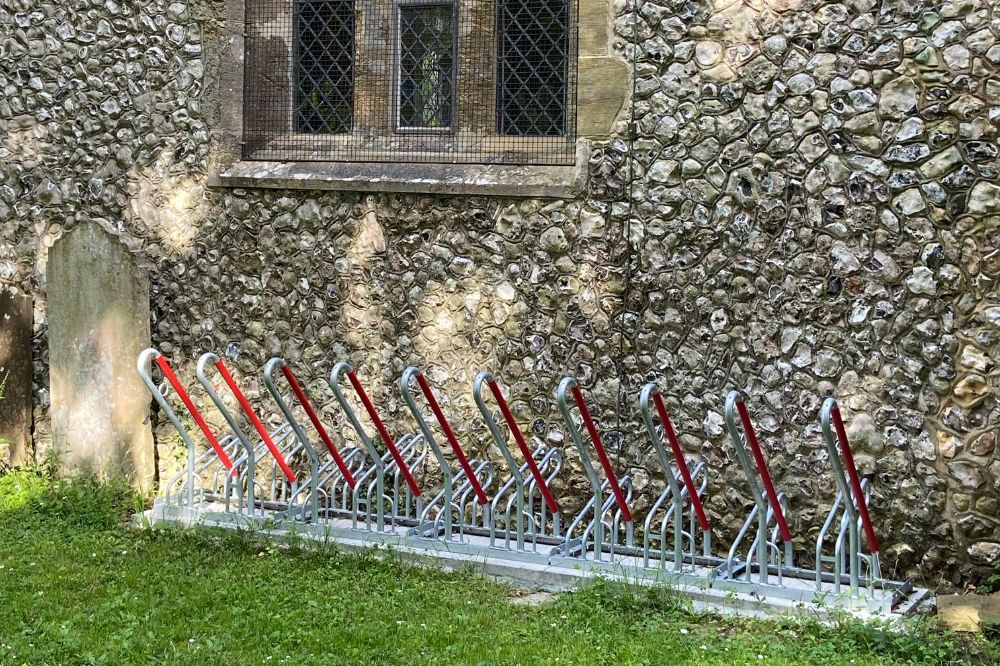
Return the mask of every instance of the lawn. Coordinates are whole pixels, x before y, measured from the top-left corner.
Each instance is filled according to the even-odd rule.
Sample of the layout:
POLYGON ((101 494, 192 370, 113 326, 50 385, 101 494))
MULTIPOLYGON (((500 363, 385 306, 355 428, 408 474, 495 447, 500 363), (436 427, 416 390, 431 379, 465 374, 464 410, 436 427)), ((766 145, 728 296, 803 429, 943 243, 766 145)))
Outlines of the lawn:
POLYGON ((19 472, 0 477, 0 664, 536 664, 901 664, 1000 663, 998 647, 938 632, 925 622, 908 623, 896 631, 846 620, 831 628, 804 621, 768 622, 728 619, 690 612, 682 600, 665 590, 638 590, 619 584, 600 583, 535 606, 513 603, 519 592, 470 574, 450 573, 333 551, 276 548, 251 536, 127 528, 129 513, 143 504, 127 491, 85 479, 51 481, 40 472, 19 472))

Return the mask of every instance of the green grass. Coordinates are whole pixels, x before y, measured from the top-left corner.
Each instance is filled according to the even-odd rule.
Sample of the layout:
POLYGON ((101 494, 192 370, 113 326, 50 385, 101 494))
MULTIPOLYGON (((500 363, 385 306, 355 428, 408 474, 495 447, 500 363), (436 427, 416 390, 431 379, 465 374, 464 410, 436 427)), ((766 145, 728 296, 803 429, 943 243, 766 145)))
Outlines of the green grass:
POLYGON ((680 598, 664 590, 642 590, 602 582, 535 607, 512 604, 513 589, 477 577, 418 568, 395 561, 323 551, 276 548, 249 536, 163 530, 135 530, 124 526, 137 501, 125 488, 101 485, 91 480, 51 481, 39 472, 16 472, 0 478, 0 664, 535 664, 904 664, 997 663, 997 648, 983 642, 964 642, 917 622, 898 630, 846 621, 829 628, 803 621, 774 623, 727 619, 691 613, 680 598))

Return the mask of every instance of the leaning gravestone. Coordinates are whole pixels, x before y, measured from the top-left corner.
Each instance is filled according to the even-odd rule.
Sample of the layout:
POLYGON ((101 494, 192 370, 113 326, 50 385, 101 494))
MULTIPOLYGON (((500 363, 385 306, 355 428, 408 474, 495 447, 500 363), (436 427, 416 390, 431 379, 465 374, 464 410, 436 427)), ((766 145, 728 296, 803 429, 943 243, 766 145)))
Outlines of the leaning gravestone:
POLYGON ((152 436, 148 420, 150 398, 135 369, 137 356, 150 342, 148 285, 124 244, 93 221, 75 227, 53 245, 49 253, 47 276, 49 358, 53 447, 65 472, 91 470, 103 476, 124 476, 142 488, 149 488, 155 474, 152 436))
POLYGON ((31 462, 32 376, 32 339, 33 309, 31 297, 0 288, 0 466, 5 462, 15 466, 31 462))

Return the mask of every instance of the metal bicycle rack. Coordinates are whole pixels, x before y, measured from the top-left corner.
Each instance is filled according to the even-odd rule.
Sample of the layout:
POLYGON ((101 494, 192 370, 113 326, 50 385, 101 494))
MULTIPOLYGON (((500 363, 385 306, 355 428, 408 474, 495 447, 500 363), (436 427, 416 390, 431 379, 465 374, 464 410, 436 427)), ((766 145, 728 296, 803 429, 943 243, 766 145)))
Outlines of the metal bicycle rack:
POLYGON ((467 530, 476 528, 489 529, 492 524, 492 508, 486 491, 493 483, 494 475, 493 464, 485 460, 469 460, 440 407, 429 383, 417 367, 409 367, 403 373, 399 385, 404 401, 424 438, 428 442, 439 465, 442 476, 443 489, 428 502, 420 514, 417 532, 421 537, 436 538, 440 537, 447 541, 463 538, 467 530), (436 440, 433 433, 416 403, 412 390, 414 379, 418 385, 448 442, 461 468, 459 472, 453 474, 450 464, 436 440))
POLYGON ((711 526, 703 507, 702 499, 708 483, 708 472, 704 462, 691 463, 684 454, 656 383, 647 383, 641 391, 639 402, 641 416, 667 482, 666 486, 651 506, 644 524, 643 564, 648 567, 651 559, 657 554, 660 567, 671 561, 673 571, 680 573, 686 570, 692 570, 700 564, 709 565, 713 563, 711 552, 711 526), (664 436, 668 442, 675 464, 671 464, 663 444, 664 436), (672 547, 668 550, 667 532, 671 525, 673 529, 672 547), (658 530, 655 521, 661 508, 665 509, 658 530), (658 554, 653 549, 652 540, 658 538, 658 554), (685 531, 684 514, 689 513, 689 523, 685 531), (701 542, 700 560, 697 546, 700 535, 701 542), (655 419, 659 420, 660 426, 655 426, 655 419), (685 540, 689 550, 684 550, 685 540))
POLYGON ((187 457, 187 466, 163 484, 164 500, 167 504, 194 507, 197 496, 199 504, 211 499, 224 500, 226 512, 230 510, 231 493, 233 489, 232 477, 239 477, 239 471, 231 461, 239 449, 239 442, 233 434, 218 440, 207 424, 182 384, 165 358, 156 349, 147 349, 140 354, 137 364, 138 374, 185 444, 187 457), (210 446, 202 455, 196 456, 197 449, 190 434, 166 399, 172 387, 198 426, 210 446), (154 382, 149 371, 151 362, 156 362, 165 380, 159 386, 154 382), (204 477, 210 478, 211 492, 205 491, 204 477), (218 482, 220 475, 223 479, 222 487, 218 482))
POLYGON ((428 455, 428 448, 423 435, 406 434, 397 441, 393 440, 358 377, 347 362, 342 361, 334 365, 330 375, 329 383, 337 402, 362 446, 351 451, 351 459, 357 459, 356 484, 352 484, 351 505, 351 528, 357 528, 359 520, 364 521, 365 529, 371 530, 373 518, 377 533, 403 526, 413 526, 423 511, 422 492, 414 476, 414 471, 421 469, 428 455), (386 450, 381 454, 367 433, 347 399, 341 386, 341 377, 346 376, 373 423, 386 450), (387 500, 389 505, 388 515, 386 511, 387 500))
POLYGON ((640 391, 637 408, 659 470, 651 479, 653 491, 641 521, 634 516, 632 478, 617 473, 575 377, 564 377, 555 391, 556 403, 591 489, 588 497, 570 514, 571 498, 556 499, 553 487, 566 463, 562 449, 526 439, 495 376, 482 370, 472 382, 472 396, 495 451, 493 457, 468 457, 426 376, 417 367, 406 368, 398 382, 399 393, 417 430, 393 438, 354 370, 344 360, 334 364, 327 381, 338 417, 326 425, 290 366, 281 358, 271 358, 261 375, 276 412, 259 417, 218 354, 203 354, 195 367, 199 383, 230 429, 217 438, 165 357, 151 348, 138 358, 137 372, 187 448, 186 467, 167 481, 151 513, 156 520, 298 532, 363 548, 384 545, 441 561, 491 563, 506 575, 523 570, 527 578, 554 576, 560 580, 595 574, 617 576, 647 584, 666 584, 721 607, 736 603, 777 608, 839 606, 883 613, 912 606, 928 591, 882 578, 871 508, 871 480, 859 476, 836 399, 829 397, 821 409, 820 426, 837 494, 815 539, 812 566, 798 562, 789 521, 791 501, 775 487, 742 392, 730 391, 723 409, 727 432, 752 500, 745 521, 725 553, 713 551, 712 523, 706 505, 710 478, 707 464, 685 454, 657 384, 648 382, 640 391), (201 448, 167 399, 174 392, 208 444, 201 448), (250 426, 244 427, 216 391, 224 383, 250 426), (344 377, 375 431, 370 435, 349 397, 344 377), (435 429, 418 404, 418 393, 434 418, 435 429), (158 385, 151 375, 154 365, 163 376, 158 385), (439 443, 438 432, 448 444, 450 458, 439 443))
POLYGON ((515 549, 538 551, 540 545, 554 547, 560 543, 561 516, 559 507, 549 487, 562 468, 562 450, 537 444, 534 450, 529 447, 496 380, 489 371, 483 371, 474 379, 473 396, 482 417, 512 476, 499 488, 491 504, 493 520, 490 524, 490 546, 497 546, 497 531, 503 532, 504 547, 510 548, 512 524, 515 549), (496 402, 525 462, 521 464, 516 462, 499 425, 487 406, 482 392, 484 383, 488 387, 496 402))
POLYGON ((626 476, 619 480, 608 456, 604 445, 575 378, 566 376, 560 383, 556 391, 557 404, 575 445, 593 492, 593 497, 567 528, 563 546, 559 549, 558 554, 565 557, 580 557, 584 559, 591 553, 594 561, 601 561, 606 551, 613 561, 616 552, 623 553, 632 548, 634 539, 633 518, 629 506, 631 498, 632 486, 630 477, 626 476), (606 478, 602 482, 596 472, 589 453, 571 413, 567 393, 572 395, 606 478), (624 545, 619 541, 624 531, 624 545), (610 522, 606 519, 611 512, 610 522), (610 497, 605 496, 610 489, 610 497), (609 535, 605 539, 605 529, 609 535))
POLYGON ((312 462, 317 456, 308 440, 300 439, 291 424, 285 422, 269 431, 256 413, 219 356, 209 351, 198 360, 196 372, 199 382, 243 446, 245 455, 234 463, 243 469, 250 499, 248 505, 250 516, 255 515, 257 509, 275 512, 277 518, 293 518, 297 512, 304 519, 314 503, 315 476, 307 476, 302 484, 287 460, 304 452, 312 462), (234 397, 259 438, 256 443, 244 430, 214 388, 208 376, 208 365, 213 366, 234 397), (270 453, 270 465, 265 452, 270 453))
POLYGON ((723 578, 736 581, 742 573, 749 582, 753 573, 758 573, 758 582, 762 585, 769 585, 772 572, 776 574, 780 586, 784 570, 793 565, 792 537, 785 516, 788 509, 788 499, 785 494, 776 492, 754 428, 741 392, 733 389, 727 397, 725 407, 725 422, 741 468, 745 475, 754 504, 744 524, 729 550, 724 567, 720 567, 717 573, 723 578), (742 563, 738 557, 738 550, 756 522, 756 529, 754 539, 742 563), (751 464, 747 450, 748 445, 757 469, 751 464), (742 434, 735 421, 737 412, 742 428, 742 434), (768 531, 773 524, 773 529, 769 536, 768 531))
POLYGON ((817 538, 813 568, 795 564, 793 539, 787 520, 790 503, 787 495, 776 491, 742 393, 734 389, 727 397, 725 408, 726 425, 754 503, 723 564, 715 569, 716 585, 723 589, 746 591, 758 596, 783 598, 801 602, 826 603, 834 605, 867 605, 888 612, 914 589, 908 581, 881 580, 877 553, 878 545, 868 511, 870 488, 868 481, 860 481, 836 401, 833 397, 826 399, 821 412, 821 426, 838 493, 817 538), (825 547, 838 515, 842 515, 834 541, 834 555, 824 555, 825 547), (863 526, 872 553, 865 555, 860 554, 860 530, 863 526), (744 557, 738 557, 739 549, 752 530, 754 537, 744 557), (825 571, 826 565, 832 565, 833 572, 825 571), (869 574, 862 576, 862 565, 869 574), (848 541, 845 553, 845 536, 848 541))

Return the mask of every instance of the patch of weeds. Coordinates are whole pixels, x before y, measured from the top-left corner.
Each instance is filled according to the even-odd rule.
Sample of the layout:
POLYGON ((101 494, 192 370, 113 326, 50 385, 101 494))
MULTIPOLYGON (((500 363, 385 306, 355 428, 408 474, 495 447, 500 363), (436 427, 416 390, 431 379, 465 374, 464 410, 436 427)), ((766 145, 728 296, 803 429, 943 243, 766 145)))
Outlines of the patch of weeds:
POLYGON ((976 587, 976 594, 992 594, 1000 591, 1000 561, 993 563, 991 572, 980 581, 976 587))
POLYGON ((37 495, 29 506, 40 518, 54 520, 70 525, 93 527, 100 529, 104 529, 123 524, 128 518, 137 503, 142 504, 134 490, 124 481, 106 483, 97 480, 94 476, 87 475, 66 479, 48 480, 45 491, 37 495))
POLYGON ((0 476, 0 512, 10 512, 28 508, 31 503, 37 501, 50 488, 50 480, 42 470, 33 469, 31 470, 19 470, 0 476))
POLYGON ((666 616, 691 613, 689 600, 668 588, 644 586, 598 579, 576 591, 572 596, 574 604, 601 608, 604 612, 614 614, 623 618, 634 618, 652 613, 666 616))

